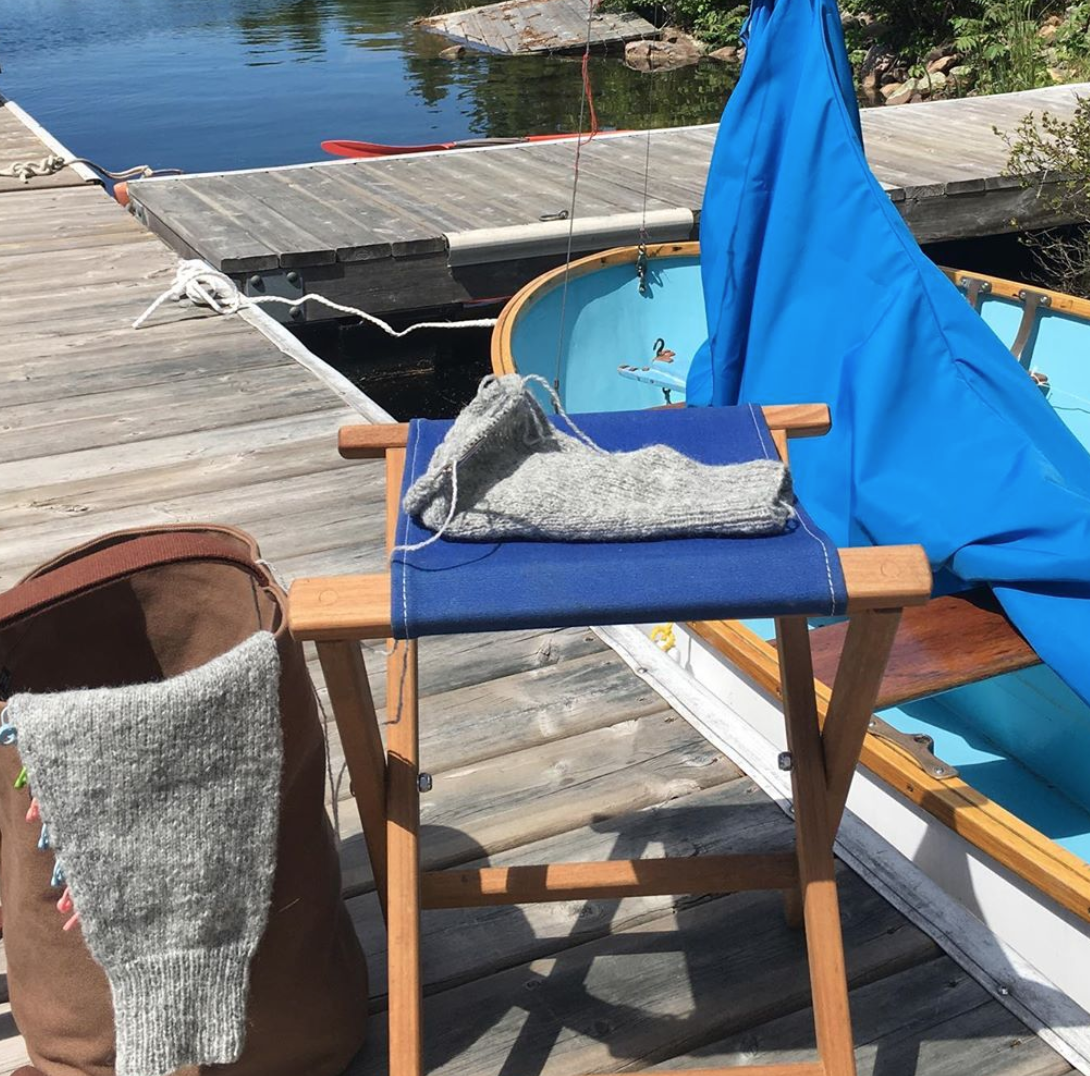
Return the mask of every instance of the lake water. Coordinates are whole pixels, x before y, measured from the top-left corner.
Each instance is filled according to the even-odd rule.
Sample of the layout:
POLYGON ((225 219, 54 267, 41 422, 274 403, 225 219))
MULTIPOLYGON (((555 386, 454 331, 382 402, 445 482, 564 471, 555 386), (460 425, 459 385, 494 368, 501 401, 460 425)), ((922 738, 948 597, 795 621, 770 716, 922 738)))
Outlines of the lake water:
MULTIPOLYGON (((406 143, 575 129, 580 99, 578 60, 565 56, 510 57, 472 54, 457 62, 438 56, 448 41, 412 28, 412 19, 433 12, 437 0, 2 0, 0 7, 0 89, 25 107, 74 151, 115 170, 141 163, 199 171, 298 163, 321 158, 320 140, 335 137, 406 143)), ((712 62, 649 77, 627 69, 616 55, 594 57, 591 76, 603 127, 673 126, 717 120, 733 81, 734 70, 712 62)))
MULTIPOLYGON (((573 130, 577 126, 581 93, 579 57, 473 55, 451 62, 438 55, 450 42, 414 29, 413 19, 436 11, 436 0, 0 0, 0 91, 16 100, 75 152, 114 170, 144 163, 194 172, 269 166, 321 159, 320 140, 336 137, 402 143, 573 130)), ((487 331, 415 334, 397 343, 365 327, 329 324, 302 331, 304 342, 399 416, 455 412, 489 368, 487 331)), ((713 62, 648 77, 625 67, 618 51, 592 59, 591 78, 602 127, 624 128, 675 126, 717 120, 733 83, 735 71, 713 62)))

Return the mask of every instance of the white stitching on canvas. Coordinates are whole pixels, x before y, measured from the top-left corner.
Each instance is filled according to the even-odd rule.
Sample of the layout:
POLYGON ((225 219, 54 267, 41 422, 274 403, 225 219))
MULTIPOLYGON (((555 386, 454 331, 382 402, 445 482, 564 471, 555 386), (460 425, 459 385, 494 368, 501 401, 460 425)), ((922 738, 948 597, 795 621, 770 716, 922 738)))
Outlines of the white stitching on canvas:
MULTIPOLYGON (((837 615, 835 590, 829 554, 826 544, 810 529, 801 513, 797 513, 797 517, 804 530, 820 546, 824 558, 826 573, 830 596, 830 615, 837 615)), ((748 405, 753 423, 760 443, 766 459, 771 459, 760 423, 757 420, 754 404, 748 405)))

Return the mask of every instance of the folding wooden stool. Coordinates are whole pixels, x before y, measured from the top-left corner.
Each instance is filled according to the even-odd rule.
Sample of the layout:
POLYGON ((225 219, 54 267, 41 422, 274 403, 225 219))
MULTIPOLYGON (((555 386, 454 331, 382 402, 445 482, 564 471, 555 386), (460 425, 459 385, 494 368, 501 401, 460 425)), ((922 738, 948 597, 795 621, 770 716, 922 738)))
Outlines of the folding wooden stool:
MULTIPOLYGON (((724 1076, 760 1072, 783 1076, 854 1076, 855 1066, 832 846, 903 606, 926 603, 932 576, 922 549, 912 546, 837 550, 809 529, 805 532, 822 546, 830 584, 842 573, 847 636, 823 728, 816 708, 807 616, 829 613, 821 603, 810 609, 791 602, 775 617, 793 789, 796 835, 795 852, 729 855, 421 872, 418 848, 420 775, 418 758, 417 653, 414 640, 393 638, 402 609, 393 606, 391 573, 297 580, 290 593, 290 625, 296 637, 315 641, 331 698, 387 926, 390 1076, 421 1076, 423 1063, 420 909, 650 895, 700 894, 778 888, 805 924, 819 1062, 723 1069, 724 1076), (383 748, 359 640, 388 638, 387 749, 383 748)), ((339 449, 345 458, 386 459, 388 547, 405 543, 397 531, 410 428, 404 424, 342 428, 339 449)), ((787 438, 817 435, 829 429, 828 409, 819 404, 750 409, 762 449, 786 457, 787 438)), ((727 421, 738 408, 690 409, 691 423, 705 423, 698 445, 708 443, 709 422, 727 421)), ((702 612, 684 619, 728 619, 754 612, 697 603, 702 612)), ((482 623, 477 609, 467 609, 466 626, 443 630, 493 630, 516 625, 482 623)), ((644 619, 667 619, 677 608, 644 619)), ((776 542, 775 538, 727 542, 776 542)), ((626 550, 658 543, 632 543, 626 550)), ((762 558, 774 547, 758 547, 762 558)))

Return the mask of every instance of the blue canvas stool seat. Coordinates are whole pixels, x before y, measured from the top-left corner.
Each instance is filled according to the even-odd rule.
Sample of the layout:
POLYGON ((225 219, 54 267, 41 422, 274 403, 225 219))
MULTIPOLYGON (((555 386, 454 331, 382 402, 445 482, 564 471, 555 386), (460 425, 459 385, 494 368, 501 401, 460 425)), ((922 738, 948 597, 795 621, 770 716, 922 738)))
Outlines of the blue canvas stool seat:
MULTIPOLYGON (((297 580, 290 592, 290 625, 296 637, 315 641, 333 706, 387 925, 391 1076, 420 1076, 423 1070, 419 911, 430 908, 760 889, 780 889, 806 928, 819 1062, 761 1068, 778 1074, 852 1076, 855 1069, 832 845, 903 606, 925 603, 932 579, 922 549, 914 546, 837 550, 801 508, 783 535, 762 538, 682 539, 630 543, 476 542, 439 541, 412 549, 431 534, 399 510, 403 491, 423 471, 450 424, 423 421, 405 425, 353 426, 341 430, 340 453, 349 458, 385 458, 387 480, 387 536, 392 555, 388 573, 297 580), (577 625, 736 618, 775 617, 795 807, 796 843, 793 852, 421 872, 419 858, 420 769, 416 638, 427 635, 577 625), (846 614, 849 626, 823 727, 818 720, 807 618, 846 614), (359 640, 388 638, 387 744, 384 751, 359 640)), ((712 408, 579 416, 580 426, 603 448, 616 450, 663 442, 709 464, 786 456, 788 437, 821 435, 829 428, 828 410, 819 404, 784 407, 712 408)))

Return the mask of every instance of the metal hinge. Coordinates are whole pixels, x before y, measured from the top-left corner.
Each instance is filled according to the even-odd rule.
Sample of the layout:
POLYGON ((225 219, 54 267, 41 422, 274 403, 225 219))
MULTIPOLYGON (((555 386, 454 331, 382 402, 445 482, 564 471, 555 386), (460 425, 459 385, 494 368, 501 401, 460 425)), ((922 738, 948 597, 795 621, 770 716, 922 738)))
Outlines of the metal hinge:
POLYGON ((958 770, 934 755, 934 740, 930 735, 923 733, 903 733, 879 718, 873 716, 868 727, 870 733, 897 746, 910 756, 929 775, 940 780, 947 780, 958 776, 958 770))

